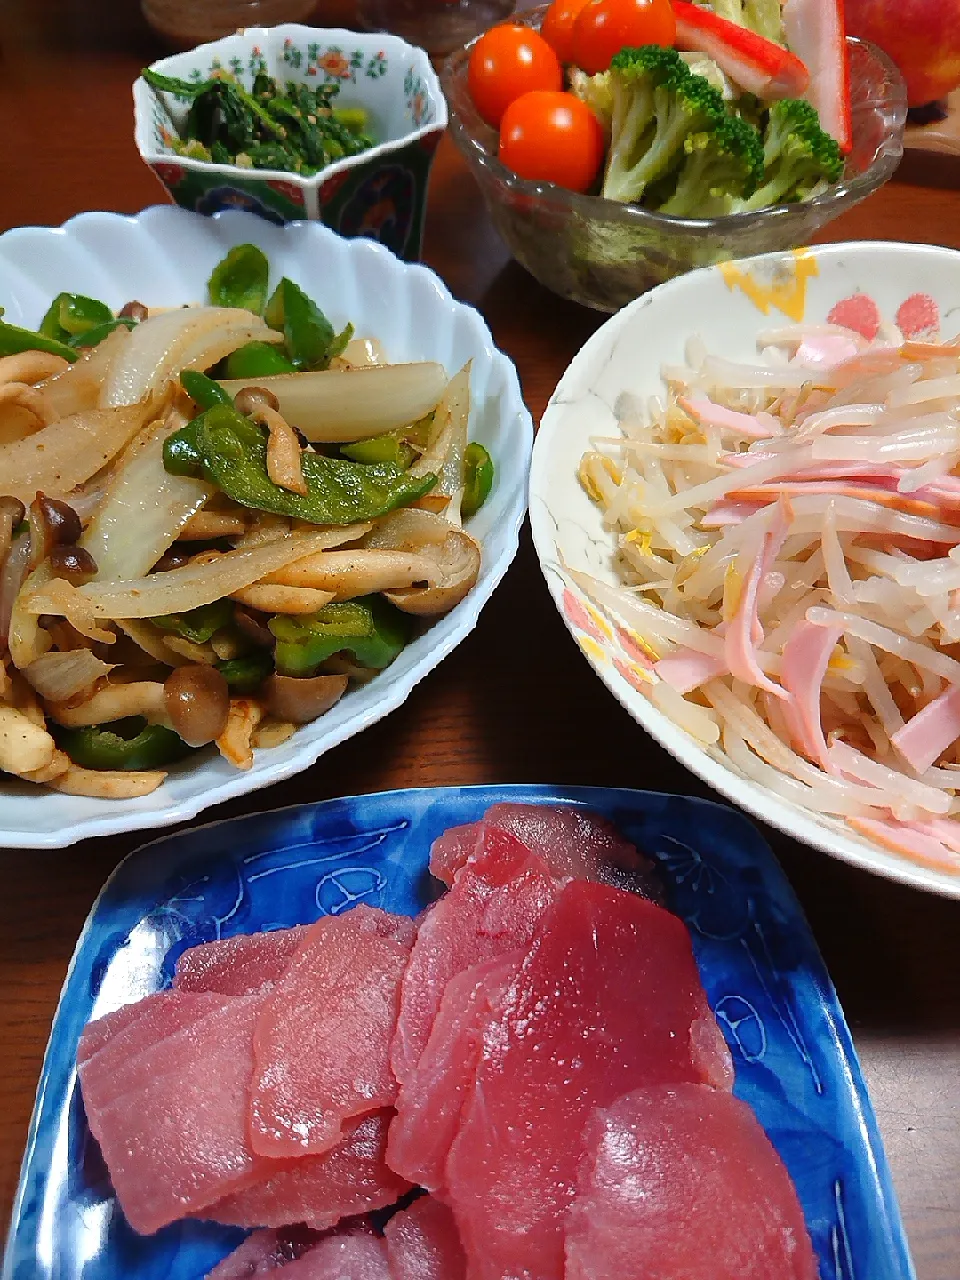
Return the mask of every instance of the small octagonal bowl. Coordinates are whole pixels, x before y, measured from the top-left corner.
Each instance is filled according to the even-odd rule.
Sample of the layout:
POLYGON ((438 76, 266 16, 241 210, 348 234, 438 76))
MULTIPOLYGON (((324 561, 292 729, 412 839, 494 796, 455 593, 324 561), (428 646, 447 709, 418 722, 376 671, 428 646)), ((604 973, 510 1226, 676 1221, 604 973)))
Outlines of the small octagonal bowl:
POLYGON ((276 224, 294 220, 319 220, 346 237, 362 236, 379 241, 403 259, 416 260, 420 253, 431 163, 449 118, 444 97, 426 52, 394 36, 288 24, 270 28, 253 28, 153 63, 152 70, 185 80, 202 80, 219 70, 231 72, 249 89, 257 72, 264 72, 280 81, 338 85, 337 105, 363 107, 369 114, 371 131, 381 142, 364 153, 335 162, 312 176, 209 162, 177 155, 170 143, 184 127, 188 104, 173 94, 157 92, 141 77, 133 85, 136 144, 141 156, 178 205, 204 215, 230 208, 252 212, 276 224))

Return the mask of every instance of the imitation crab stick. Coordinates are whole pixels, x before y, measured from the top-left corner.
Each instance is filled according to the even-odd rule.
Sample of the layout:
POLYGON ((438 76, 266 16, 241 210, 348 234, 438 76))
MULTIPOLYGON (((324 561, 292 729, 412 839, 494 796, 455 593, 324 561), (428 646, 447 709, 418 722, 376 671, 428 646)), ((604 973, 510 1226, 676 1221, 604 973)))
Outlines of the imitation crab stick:
POLYGON ((843 0, 786 0, 782 13, 785 32, 790 47, 804 60, 810 72, 809 83, 802 95, 817 109, 822 129, 836 139, 844 153, 850 152, 852 144, 852 134, 848 63, 846 54, 843 0))
POLYGON ((803 96, 811 79, 807 67, 796 54, 742 26, 727 20, 686 0, 674 0, 674 9, 677 22, 677 47, 683 50, 701 53, 713 59, 729 77, 749 92, 764 100, 803 96))

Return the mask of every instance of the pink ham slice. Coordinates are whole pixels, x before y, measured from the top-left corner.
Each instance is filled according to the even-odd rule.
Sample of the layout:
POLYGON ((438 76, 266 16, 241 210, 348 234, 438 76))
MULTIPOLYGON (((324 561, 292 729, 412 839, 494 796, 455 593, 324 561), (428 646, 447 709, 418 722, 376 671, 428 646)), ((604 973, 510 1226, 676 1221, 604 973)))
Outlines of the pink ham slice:
POLYGON ((430 868, 432 874, 451 886, 459 870, 482 845, 479 828, 484 825, 509 833, 542 858, 554 875, 561 879, 574 878, 599 880, 622 885, 623 877, 617 875, 617 870, 647 880, 653 870, 652 864, 624 839, 609 820, 588 810, 570 807, 505 802, 491 806, 484 815, 483 822, 448 829, 435 841, 431 851, 430 868))
POLYGON ((108 1045, 79 1069, 89 1127, 100 1145, 122 1210, 135 1231, 149 1235, 171 1222, 188 1215, 262 1177, 259 1163, 248 1145, 246 1122, 253 1057, 253 1034, 263 997, 255 995, 219 1001, 219 1009, 133 1055, 128 1067, 116 1064, 112 1098, 106 1102, 90 1085, 96 1069, 110 1049, 108 1045))
POLYGON ((165 990, 146 997, 141 1001, 89 1024, 82 1035, 78 1052, 78 1074, 87 1113, 105 1108, 122 1094, 150 1089, 156 1068, 157 1055, 154 1051, 161 1042, 186 1030, 224 1008, 225 999, 215 994, 191 994, 165 990))
POLYGON ((196 1216, 228 1225, 251 1227, 278 1227, 297 1222, 319 1231, 334 1227, 341 1219, 392 1204, 410 1189, 410 1184, 387 1167, 384 1157, 392 1111, 382 1110, 351 1123, 342 1142, 325 1155, 282 1161, 280 1171, 266 1173, 264 1180, 211 1205, 196 1216))
POLYGON ((678 919, 642 898, 602 885, 576 881, 569 883, 543 918, 540 933, 486 1027, 474 1085, 463 1107, 459 1131, 447 1158, 442 1198, 453 1210, 466 1251, 470 1280, 500 1280, 504 1277, 536 1276, 538 1280, 559 1280, 563 1275, 563 1216, 574 1194, 585 1123, 597 1107, 607 1106, 631 1089, 663 1083, 720 1083, 729 1080, 730 1059, 703 993, 686 929, 678 919))
POLYGON ((424 913, 402 984, 400 1013, 391 1052, 391 1067, 401 1085, 410 1077, 427 1043, 444 992, 451 979, 468 968, 529 944, 545 910, 554 900, 562 887, 542 859, 511 835, 485 824, 479 833, 477 848, 468 864, 461 869, 451 889, 424 913))
POLYGON ((294 1227, 281 1230, 254 1231, 240 1246, 208 1274, 207 1280, 247 1280, 274 1272, 300 1258, 319 1243, 318 1235, 306 1228, 294 1227))
POLYGON ((622 1280, 629 1276, 681 1277, 686 1280, 816 1280, 818 1271, 799 1201, 788 1173, 750 1108, 730 1094, 691 1083, 639 1089, 590 1117, 585 1134, 586 1153, 580 1169, 578 1192, 566 1218, 566 1280, 622 1280))
POLYGON ((453 1215, 449 1208, 433 1197, 425 1196, 417 1200, 407 1209, 396 1214, 386 1225, 384 1232, 391 1280, 466 1280, 466 1260, 453 1215))
POLYGON ((458 1130, 463 1104, 472 1089, 480 1054, 483 1030, 497 1004, 516 975, 525 952, 519 950, 468 969, 451 980, 446 987, 424 1053, 398 1094, 395 1118, 390 1128, 387 1152, 387 1164, 410 1181, 433 1191, 442 1185, 448 1152, 458 1130))
POLYGON ((398 1089, 389 1065, 389 1050, 397 1022, 400 982, 409 958, 416 927, 412 920, 361 905, 339 916, 325 917, 309 928, 283 978, 266 993, 254 1040, 254 1068, 250 1113, 250 1134, 254 1152, 273 1158, 323 1154, 339 1142, 344 1124, 352 1118, 393 1104, 398 1089))
POLYGON ((309 926, 298 926, 290 929, 236 936, 200 945, 185 951, 178 960, 173 984, 176 989, 195 992, 217 992, 227 995, 245 995, 283 977, 297 948, 309 930, 309 926))

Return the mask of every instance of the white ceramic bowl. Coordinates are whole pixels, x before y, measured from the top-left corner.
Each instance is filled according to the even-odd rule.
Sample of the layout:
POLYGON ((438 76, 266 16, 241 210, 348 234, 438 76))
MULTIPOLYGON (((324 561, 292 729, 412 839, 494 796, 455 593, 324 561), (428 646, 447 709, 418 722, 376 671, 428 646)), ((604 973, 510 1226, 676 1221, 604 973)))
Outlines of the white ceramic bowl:
POLYGON ((107 213, 82 214, 59 228, 20 228, 0 236, 0 303, 9 322, 35 326, 54 295, 64 289, 99 297, 115 308, 133 297, 154 305, 173 305, 201 299, 212 267, 233 244, 251 241, 261 246, 271 262, 272 279, 287 273, 314 297, 338 327, 351 320, 359 333, 379 337, 392 360, 438 360, 451 374, 472 359, 470 435, 486 445, 498 467, 493 492, 467 528, 484 546, 480 581, 464 601, 406 648, 395 662, 368 685, 350 691, 328 714, 301 729, 282 747, 258 751, 252 771, 239 772, 211 753, 174 768, 161 789, 142 799, 113 802, 63 795, 4 778, 0 787, 0 847, 61 847, 93 835, 163 826, 192 817, 205 808, 300 772, 328 750, 372 724, 403 703, 415 686, 473 629, 482 608, 514 558, 524 509, 533 429, 513 365, 496 347, 479 313, 453 299, 436 275, 424 267, 404 264, 379 245, 367 240, 344 240, 317 223, 293 223, 279 228, 249 214, 225 213, 209 219, 164 206, 129 218, 107 213))
POLYGON ((787 321, 774 302, 773 293, 794 320, 823 322, 835 302, 859 290, 873 296, 882 315, 892 318, 900 304, 914 292, 928 293, 938 302, 949 337, 959 326, 957 315, 960 292, 960 252, 932 246, 864 241, 763 256, 736 263, 755 302, 741 286, 728 284, 722 266, 702 269, 660 285, 608 320, 577 354, 553 395, 537 435, 531 472, 530 515, 535 544, 549 588, 567 626, 604 683, 647 732, 695 774, 749 812, 803 842, 873 872, 921 888, 960 899, 960 875, 920 866, 861 837, 844 824, 782 799, 737 772, 719 752, 707 751, 642 694, 651 673, 639 670, 629 635, 618 630, 616 615, 603 616, 569 578, 568 567, 614 585, 612 535, 603 527, 600 511, 585 494, 577 478, 578 462, 594 436, 619 434, 613 405, 623 390, 646 396, 662 393, 661 365, 683 362, 685 341, 696 332, 712 353, 736 359, 755 359, 757 332, 787 321))
POLYGON ((419 256, 431 163, 448 121, 447 105, 426 52, 392 35, 288 24, 270 28, 252 28, 153 63, 152 70, 181 79, 206 79, 218 68, 233 73, 248 89, 260 69, 282 82, 337 85, 337 105, 365 107, 378 146, 331 164, 313 176, 219 164, 177 155, 169 144, 169 136, 181 134, 189 105, 172 94, 156 92, 141 76, 133 85, 136 144, 141 156, 180 206, 207 215, 223 209, 243 209, 277 222, 306 218, 320 220, 345 235, 362 235, 382 241, 399 256, 414 260, 419 256))

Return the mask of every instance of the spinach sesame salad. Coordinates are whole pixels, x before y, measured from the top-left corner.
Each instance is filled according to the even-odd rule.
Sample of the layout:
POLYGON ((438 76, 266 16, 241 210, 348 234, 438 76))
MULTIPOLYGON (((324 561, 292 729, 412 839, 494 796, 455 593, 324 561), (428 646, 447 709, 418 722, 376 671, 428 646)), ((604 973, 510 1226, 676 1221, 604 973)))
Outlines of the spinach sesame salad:
POLYGON ((373 680, 423 627, 455 607, 478 583, 483 548, 464 526, 492 491, 494 463, 481 444, 468 441, 470 365, 450 376, 439 362, 388 363, 377 341, 336 327, 297 283, 285 276, 270 290, 268 260, 254 244, 234 246, 211 273, 204 305, 155 309, 134 299, 117 314, 97 299, 61 292, 35 332, 0 320, 0 736, 0 771, 70 794, 119 799, 146 795, 161 785, 171 764, 212 743, 236 769, 252 768, 255 748, 276 746, 334 706, 350 685, 373 680))
POLYGON ((207 80, 194 81, 168 76, 146 67, 140 74, 154 90, 172 94, 190 103, 180 135, 167 132, 164 141, 180 156, 216 163, 256 169, 279 170, 309 177, 342 158, 358 155, 378 144, 370 133, 367 111, 361 106, 336 106, 340 85, 328 82, 314 87, 292 81, 283 83, 261 71, 256 75, 249 91, 229 70, 215 69, 207 80))

